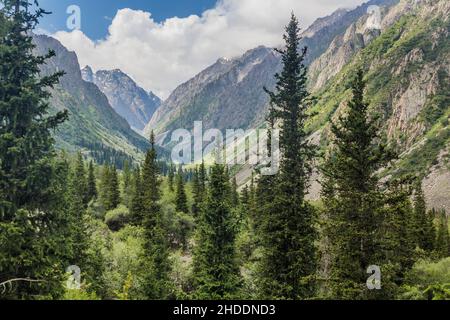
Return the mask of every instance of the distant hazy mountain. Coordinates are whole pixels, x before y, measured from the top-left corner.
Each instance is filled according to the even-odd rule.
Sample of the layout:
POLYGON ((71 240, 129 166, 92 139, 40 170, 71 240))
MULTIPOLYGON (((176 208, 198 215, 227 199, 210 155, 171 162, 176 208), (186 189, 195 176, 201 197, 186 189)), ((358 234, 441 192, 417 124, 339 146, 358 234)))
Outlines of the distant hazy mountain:
POLYGON ((99 88, 107 97, 111 105, 117 113, 127 120, 131 127, 137 131, 141 132, 150 120, 155 111, 161 105, 161 99, 151 92, 147 92, 136 84, 130 77, 118 69, 109 71, 101 70, 94 73, 90 67, 86 66, 82 71, 82 76, 84 80, 96 84, 99 88))
POLYGON ((203 120, 205 128, 210 127, 223 129, 228 128, 246 128, 258 121, 263 120, 267 99, 262 92, 263 86, 268 85, 272 86, 274 82, 273 75, 280 67, 280 59, 272 50, 263 46, 245 53, 242 57, 234 59, 221 59, 189 81, 178 87, 155 113, 146 129, 146 134, 152 129, 159 133, 178 128, 191 129, 195 120, 203 120))
POLYGON ((94 155, 100 160, 110 160, 115 161, 125 156, 129 156, 137 159, 142 157, 142 152, 149 146, 146 140, 132 129, 124 118, 118 115, 110 105, 107 98, 95 84, 82 80, 80 68, 76 54, 67 50, 60 42, 53 38, 42 35, 34 36, 37 54, 44 54, 50 49, 55 50, 56 56, 50 60, 42 68, 42 73, 47 74, 62 70, 67 72, 55 89, 51 90, 52 96, 50 103, 53 110, 69 110, 70 119, 58 129, 55 135, 57 146, 69 151, 84 150, 94 155))

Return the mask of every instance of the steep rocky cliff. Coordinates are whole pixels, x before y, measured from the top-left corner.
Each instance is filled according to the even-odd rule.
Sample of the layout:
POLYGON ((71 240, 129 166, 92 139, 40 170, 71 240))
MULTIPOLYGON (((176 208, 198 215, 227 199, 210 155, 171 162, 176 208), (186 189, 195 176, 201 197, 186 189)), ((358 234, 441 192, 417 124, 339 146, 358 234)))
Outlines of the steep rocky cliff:
POLYGON ((65 71, 65 76, 61 78, 60 84, 56 86, 52 93, 50 104, 54 110, 62 110, 67 109, 69 113, 69 120, 60 127, 55 134, 57 146, 69 151, 82 150, 92 153, 96 152, 116 156, 128 156, 137 159, 142 157, 142 153, 148 146, 147 141, 131 129, 127 121, 116 113, 109 103, 107 98, 98 88, 95 84, 82 80, 80 68, 76 54, 69 51, 55 39, 44 35, 34 36, 34 41, 37 46, 35 50, 39 54, 45 54, 49 49, 54 50, 56 54, 41 70, 43 74, 50 74, 60 70, 65 71))
POLYGON ((105 94, 114 110, 121 116, 126 119, 132 128, 140 133, 148 123, 155 111, 160 106, 161 101, 156 95, 151 92, 147 92, 136 84, 136 82, 120 70, 100 70, 94 73, 90 67, 86 66, 82 71, 83 80, 93 83, 105 94))

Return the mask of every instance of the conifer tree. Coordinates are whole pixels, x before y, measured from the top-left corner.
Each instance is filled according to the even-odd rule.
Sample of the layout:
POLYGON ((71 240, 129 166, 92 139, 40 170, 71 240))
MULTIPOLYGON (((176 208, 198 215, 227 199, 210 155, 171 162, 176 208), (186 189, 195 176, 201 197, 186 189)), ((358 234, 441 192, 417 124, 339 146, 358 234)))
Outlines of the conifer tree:
POLYGON ((192 185, 193 195, 193 201, 192 208, 191 210, 194 217, 197 217, 200 211, 200 207, 202 202, 202 192, 200 184, 199 175, 199 170, 197 166, 194 170, 193 175, 192 185))
POLYGON ((199 181, 201 195, 206 193, 206 187, 208 179, 208 175, 206 167, 204 161, 201 162, 199 169, 199 181))
POLYGON ((110 170, 110 166, 106 164, 102 167, 101 175, 99 193, 100 201, 104 208, 107 210, 111 207, 109 195, 110 170))
POLYGON ((414 204, 414 217, 413 224, 415 241, 417 246, 426 251, 429 252, 433 251, 436 232, 432 215, 427 212, 425 198, 421 184, 419 183, 416 187, 415 191, 414 204))
POLYGON ((311 169, 311 160, 315 149, 308 144, 305 123, 308 118, 307 112, 312 100, 306 88, 307 77, 307 70, 304 64, 306 49, 300 50, 299 22, 293 14, 291 20, 287 27, 284 39, 286 43, 285 49, 277 51, 282 55, 283 71, 275 76, 277 81, 275 92, 266 91, 270 97, 272 108, 270 117, 281 122, 280 135, 280 145, 282 156, 279 175, 274 190, 275 196, 272 204, 273 208, 264 212, 262 234, 264 254, 261 265, 259 282, 261 287, 261 295, 265 298, 301 299, 311 297, 314 293, 314 286, 311 280, 315 273, 317 265, 315 244, 316 236, 314 210, 305 200, 311 169))
POLYGON ((116 208, 120 203, 120 196, 119 183, 117 171, 116 166, 104 165, 101 179, 100 198, 102 204, 106 211, 112 210, 116 208))
POLYGON ((445 210, 442 210, 438 212, 439 222, 437 233, 436 242, 435 246, 437 255, 441 258, 445 258, 450 256, 450 239, 448 223, 448 218, 445 210))
POLYGON ((176 179, 177 183, 176 192, 176 209, 178 212, 189 213, 188 205, 187 202, 187 198, 186 194, 182 169, 180 168, 177 175, 176 179))
POLYGON ((239 205, 240 200, 239 197, 237 181, 236 176, 234 176, 232 180, 231 191, 231 203, 233 207, 233 208, 237 208, 239 205))
POLYGON ((123 198, 124 202, 127 207, 130 207, 131 198, 132 194, 132 179, 130 165, 128 160, 125 160, 123 166, 123 198))
POLYGON ((379 227, 383 223, 381 209, 383 205, 383 197, 378 187, 379 183, 376 172, 387 163, 390 155, 378 140, 376 119, 369 119, 368 105, 364 100, 364 88, 363 71, 359 70, 352 82, 352 99, 348 104, 348 110, 338 118, 337 123, 333 123, 331 129, 334 136, 333 145, 322 169, 323 178, 322 185, 323 189, 325 229, 324 233, 327 245, 327 254, 330 260, 329 287, 332 297, 346 299, 361 299, 368 298, 369 293, 365 284, 367 277, 367 268, 371 265, 381 265, 379 238, 379 227))
POLYGON ((174 173, 174 169, 173 164, 170 164, 168 175, 168 181, 169 189, 172 193, 174 190, 174 178, 175 174, 174 173))
POLYGON ((120 195, 119 182, 117 169, 115 165, 113 165, 110 169, 109 183, 108 188, 108 193, 110 208, 109 206, 108 210, 112 210, 116 208, 117 208, 120 203, 120 195))
POLYGON ((131 198, 130 211, 131 218, 132 222, 136 225, 142 225, 144 214, 145 207, 144 206, 144 189, 142 185, 140 168, 137 167, 133 175, 133 186, 131 198))
POLYGON ((95 171, 93 161, 91 161, 90 160, 88 169, 87 186, 87 201, 89 202, 97 198, 98 193, 97 192, 96 182, 95 171))
POLYGON ((235 298, 240 286, 240 281, 239 268, 236 261, 235 242, 237 231, 236 219, 231 209, 229 194, 229 183, 226 177, 225 170, 223 165, 217 164, 213 166, 210 178, 209 188, 204 207, 200 215, 197 230, 197 245, 194 251, 194 267, 195 289, 195 297, 199 299, 224 299, 235 298))
POLYGON ((387 283, 385 273, 384 286, 384 298, 393 298, 395 289, 391 285, 400 285, 405 273, 414 265, 414 250, 416 246, 416 237, 414 226, 414 210, 411 201, 411 191, 410 182, 405 180, 396 180, 390 181, 385 195, 386 201, 386 206, 384 214, 384 219, 382 228, 378 232, 381 239, 381 248, 383 252, 381 258, 385 259, 384 263, 388 263, 391 267, 391 277, 394 283, 392 284, 387 283))
POLYGON ((88 236, 85 216, 87 207, 85 199, 87 185, 83 159, 80 152, 78 153, 77 160, 69 176, 68 189, 68 209, 70 220, 70 224, 72 247, 73 250, 71 264, 76 265, 85 270, 86 264, 87 262, 86 253, 88 246, 88 236))
POLYGON ((54 201, 57 197, 52 186, 56 173, 51 161, 54 156, 52 133, 67 117, 67 111, 50 116, 48 100, 50 94, 48 89, 57 84, 62 72, 47 76, 39 76, 40 66, 56 54, 51 51, 45 56, 35 56, 33 52, 32 32, 45 11, 38 8, 32 13, 32 4, 27 1, 1 0, 0 5, 0 164, 1 181, 0 186, 0 250, 2 258, 0 260, 0 283, 13 279, 32 279, 36 282, 24 281, 15 281, 3 297, 19 298, 35 298, 40 295, 57 297, 61 292, 61 283, 64 267, 62 263, 61 255, 66 255, 66 248, 60 246, 62 238, 58 235, 65 226, 64 209, 56 207, 54 201))
POLYGON ((160 184, 159 171, 155 146, 154 134, 152 132, 150 140, 151 144, 151 148, 147 153, 144 165, 142 169, 143 202, 144 206, 142 225, 145 231, 145 242, 144 246, 146 263, 148 272, 145 282, 145 291, 148 299, 167 299, 171 293, 169 274, 171 269, 169 259, 169 251, 167 233, 164 226, 163 216, 159 201, 160 201, 160 184))

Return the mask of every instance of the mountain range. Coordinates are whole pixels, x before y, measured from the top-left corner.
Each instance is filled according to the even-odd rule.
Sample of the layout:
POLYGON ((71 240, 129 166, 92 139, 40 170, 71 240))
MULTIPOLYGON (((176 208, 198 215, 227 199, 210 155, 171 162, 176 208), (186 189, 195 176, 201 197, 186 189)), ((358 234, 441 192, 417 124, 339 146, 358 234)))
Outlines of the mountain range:
POLYGON ((84 80, 95 84, 107 97, 110 104, 119 115, 126 119, 130 126, 138 132, 141 132, 149 122, 152 116, 161 103, 161 99, 152 92, 147 92, 139 86, 129 76, 118 69, 114 70, 100 70, 94 73, 90 67, 86 66, 82 71, 82 76, 84 80))
MULTIPOLYGON (((380 130, 397 150, 399 158, 394 167, 381 173, 386 176, 418 175, 422 178, 429 205, 438 208, 443 207, 450 211, 450 131, 449 127, 450 107, 449 73, 450 69, 450 2, 446 0, 372 0, 352 10, 341 9, 328 16, 317 20, 303 32, 302 46, 308 46, 308 54, 305 62, 308 66, 309 89, 318 100, 313 109, 316 114, 308 123, 307 129, 311 136, 311 140, 325 150, 330 142, 329 122, 345 111, 350 96, 349 81, 357 69, 363 68, 367 84, 367 98, 372 112, 381 116, 380 130), (379 6, 380 20, 375 23, 370 10, 374 5, 379 6)), ((67 106, 75 117, 57 133, 57 141, 64 147, 87 147, 82 141, 99 141, 136 158, 148 143, 131 128, 147 136, 152 129, 161 137, 177 128, 192 129, 194 121, 203 121, 204 128, 233 129, 245 129, 263 126, 269 105, 268 97, 262 88, 274 89, 275 83, 274 74, 281 69, 280 56, 271 48, 261 46, 248 51, 241 56, 230 59, 222 58, 186 82, 177 87, 164 102, 142 89, 128 76, 119 70, 93 72, 88 66, 81 73, 75 54, 67 51, 56 40, 40 35, 37 39, 38 47, 57 49, 57 56, 47 68, 51 70, 66 70, 67 74, 59 87, 54 90, 53 104, 57 110, 67 106)), ((237 171, 238 182, 243 185, 251 178, 252 166, 243 166, 237 171)), ((317 200, 320 189, 316 175, 312 182, 310 197, 317 200)), ((160 140, 162 146, 168 141, 160 140)))
POLYGON ((146 139, 131 129, 129 123, 112 108, 107 98, 95 84, 83 80, 78 60, 76 54, 67 50, 60 42, 53 38, 45 35, 36 35, 34 39, 36 53, 42 55, 53 49, 56 55, 40 68, 43 75, 52 74, 57 71, 64 71, 65 75, 60 79, 60 83, 53 89, 51 89, 52 97, 50 103, 53 111, 68 109, 69 113, 69 120, 62 125, 55 134, 55 138, 57 147, 71 152, 79 150, 91 155, 100 162, 106 161, 115 162, 120 165, 124 159, 142 159, 142 155, 149 145, 146 139))

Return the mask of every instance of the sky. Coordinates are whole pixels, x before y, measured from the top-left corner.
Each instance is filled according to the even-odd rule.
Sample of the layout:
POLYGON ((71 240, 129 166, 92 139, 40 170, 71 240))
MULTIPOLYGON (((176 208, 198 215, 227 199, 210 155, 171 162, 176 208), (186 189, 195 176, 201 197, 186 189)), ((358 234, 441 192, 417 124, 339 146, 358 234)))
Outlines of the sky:
POLYGON ((340 8, 354 8, 365 0, 123 0, 39 0, 41 7, 54 13, 43 19, 39 27, 39 32, 49 34, 57 39, 70 50, 76 52, 82 67, 89 65, 96 71, 103 70, 120 69, 129 75, 141 86, 165 99, 177 86, 186 81, 222 57, 231 58, 242 55, 246 51, 261 45, 272 47, 281 45, 284 26, 288 23, 292 10, 297 15, 303 28, 307 27, 316 19, 330 14, 340 8), (67 13, 67 8, 71 5, 77 5, 80 10, 80 19, 73 20, 73 15, 67 13), (67 21, 69 17, 69 22, 81 22, 70 25, 81 27, 74 30, 68 28, 67 21))

